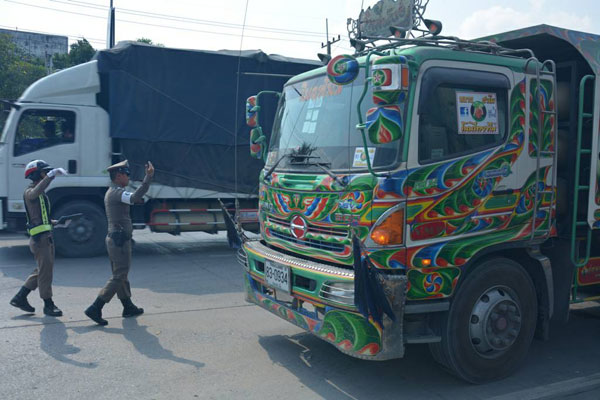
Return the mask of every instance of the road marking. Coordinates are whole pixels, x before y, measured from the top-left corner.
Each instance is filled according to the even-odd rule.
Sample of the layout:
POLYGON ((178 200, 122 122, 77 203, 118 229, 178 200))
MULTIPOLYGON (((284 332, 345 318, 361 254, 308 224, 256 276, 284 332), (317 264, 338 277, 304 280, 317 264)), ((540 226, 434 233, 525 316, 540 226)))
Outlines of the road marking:
POLYGON ((561 399, 565 397, 588 392, 600 387, 600 373, 590 375, 557 382, 550 384, 522 390, 490 398, 487 400, 512 400, 516 399, 523 400, 544 400, 561 399))
POLYGON ((325 379, 325 381, 340 392, 345 395, 351 399, 355 400, 359 400, 358 399, 342 389, 334 383, 328 379, 325 379))

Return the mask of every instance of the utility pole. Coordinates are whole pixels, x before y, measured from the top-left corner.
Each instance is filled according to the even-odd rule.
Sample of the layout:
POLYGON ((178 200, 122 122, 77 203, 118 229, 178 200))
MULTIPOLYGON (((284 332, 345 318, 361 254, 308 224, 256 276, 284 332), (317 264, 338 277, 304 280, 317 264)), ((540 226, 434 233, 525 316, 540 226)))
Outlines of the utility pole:
POLYGON ((113 48, 115 44, 115 11, 113 5, 113 0, 110 0, 110 6, 108 18, 107 35, 107 48, 113 48))
POLYGON ((322 48, 328 47, 327 48, 327 56, 331 58, 331 45, 341 40, 340 35, 337 36, 337 40, 334 36, 331 40, 329 40, 328 25, 328 18, 326 18, 326 36, 327 42, 325 45, 322 41, 322 48))

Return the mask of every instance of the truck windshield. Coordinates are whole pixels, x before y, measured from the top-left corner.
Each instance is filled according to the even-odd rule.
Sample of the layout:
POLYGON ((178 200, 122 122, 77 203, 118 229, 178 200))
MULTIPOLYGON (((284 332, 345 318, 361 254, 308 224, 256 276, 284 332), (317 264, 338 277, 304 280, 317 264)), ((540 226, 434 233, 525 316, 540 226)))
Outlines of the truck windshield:
MULTIPOLYGON (((366 156, 360 132, 356 128, 358 121, 356 106, 362 93, 364 82, 364 71, 351 85, 337 86, 329 82, 326 76, 322 75, 286 86, 276 114, 266 165, 271 166, 284 155, 292 155, 281 160, 278 169, 299 171, 304 170, 312 164, 319 163, 333 170, 350 170, 354 172, 367 169, 366 156)), ((392 168, 398 161, 402 140, 382 145, 373 144, 368 140, 368 149, 373 167, 380 170, 392 168)), ((374 107, 370 89, 363 101, 361 112, 364 120, 367 109, 374 107)))

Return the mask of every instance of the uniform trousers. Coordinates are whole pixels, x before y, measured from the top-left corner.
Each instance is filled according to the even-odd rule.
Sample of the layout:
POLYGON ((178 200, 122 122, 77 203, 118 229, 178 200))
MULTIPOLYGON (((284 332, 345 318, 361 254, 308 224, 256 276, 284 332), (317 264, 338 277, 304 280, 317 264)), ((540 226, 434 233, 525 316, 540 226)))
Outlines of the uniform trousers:
POLYGON ((53 268, 55 256, 55 249, 51 232, 44 232, 31 237, 29 244, 30 250, 33 254, 37 264, 35 270, 29 275, 23 286, 32 291, 39 288, 39 294, 42 299, 48 299, 52 297, 53 268))
POLYGON ((126 240, 121 248, 116 245, 112 238, 106 237, 106 245, 112 269, 112 276, 101 290, 98 297, 106 303, 110 301, 116 292, 118 299, 126 299, 131 297, 130 285, 128 279, 128 274, 131 263, 131 248, 132 250, 131 240, 126 240))

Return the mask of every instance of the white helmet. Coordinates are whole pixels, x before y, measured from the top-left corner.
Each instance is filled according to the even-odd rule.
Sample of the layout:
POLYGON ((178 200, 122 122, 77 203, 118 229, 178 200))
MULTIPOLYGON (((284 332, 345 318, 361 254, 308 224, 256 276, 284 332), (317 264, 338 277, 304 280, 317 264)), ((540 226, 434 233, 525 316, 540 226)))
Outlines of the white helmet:
POLYGON ((42 160, 33 160, 26 165, 25 172, 25 178, 31 179, 35 181, 39 179, 41 171, 47 171, 52 169, 49 164, 42 160))

